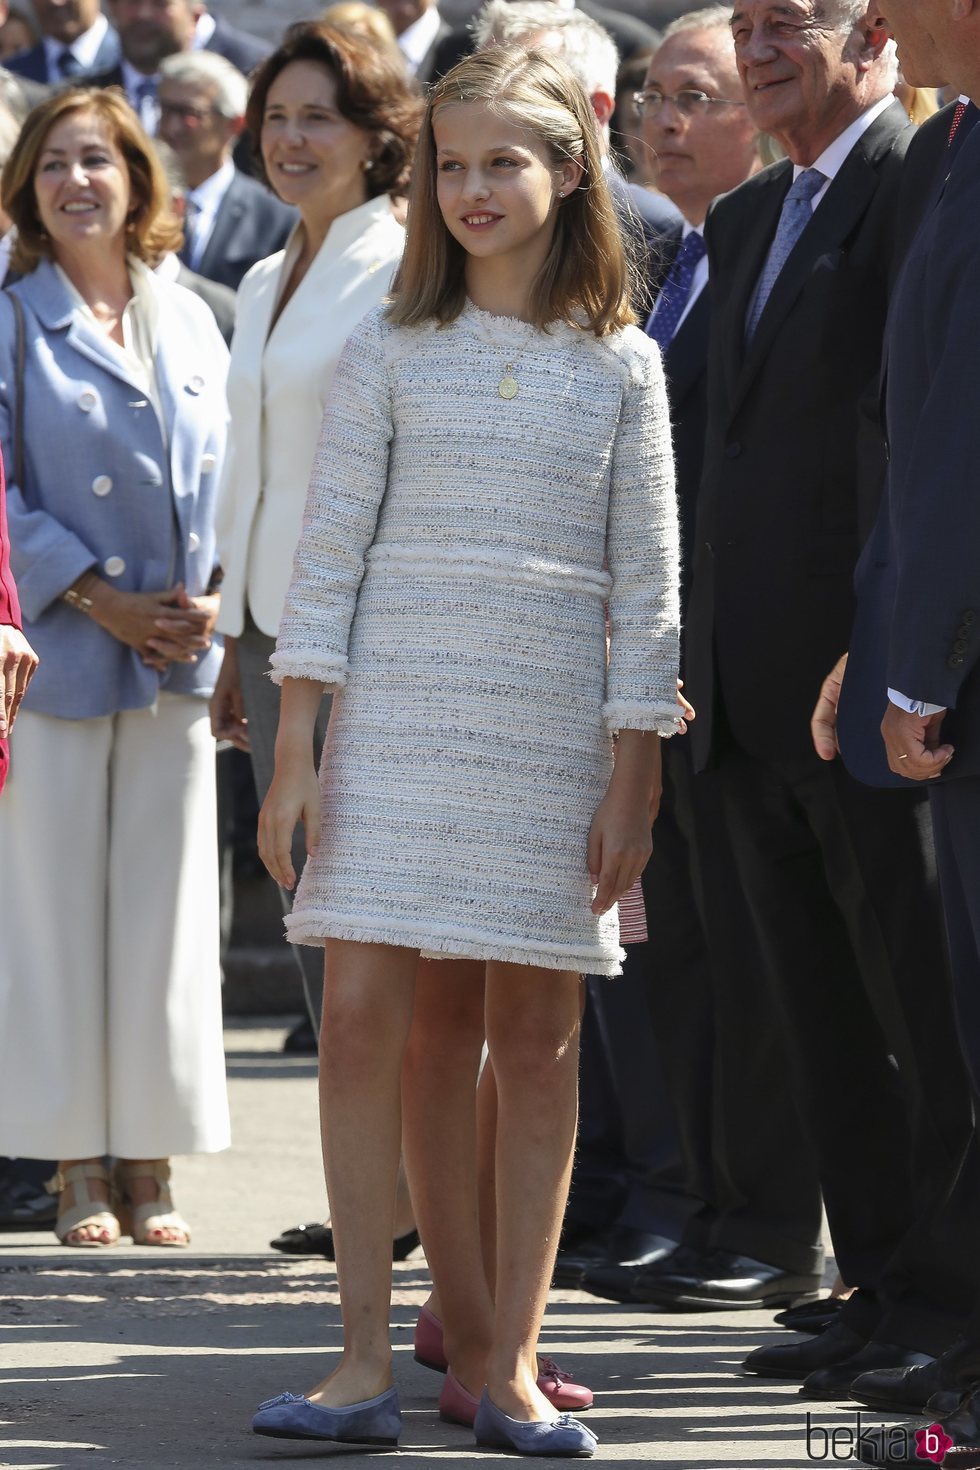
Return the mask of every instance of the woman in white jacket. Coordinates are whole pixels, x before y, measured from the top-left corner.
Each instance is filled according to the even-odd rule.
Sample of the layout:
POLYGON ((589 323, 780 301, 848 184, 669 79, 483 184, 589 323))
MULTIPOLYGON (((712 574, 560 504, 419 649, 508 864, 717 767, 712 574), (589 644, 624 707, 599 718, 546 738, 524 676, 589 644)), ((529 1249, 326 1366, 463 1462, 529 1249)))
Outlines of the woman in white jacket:
MULTIPOLYGON (((289 580, 321 421, 343 343, 363 316, 383 300, 402 252, 404 229, 394 215, 391 201, 404 193, 421 109, 398 62, 350 31, 312 22, 294 25, 254 77, 246 118, 263 172, 280 199, 298 209, 301 218, 285 249, 254 266, 241 285, 228 387, 232 424, 218 512, 219 555, 224 574, 219 630, 225 637, 225 660, 211 706, 214 735, 250 752, 258 793, 263 799, 271 779, 280 693, 266 676, 289 580)), ((322 957, 296 950, 309 995, 320 996, 322 957)), ((316 731, 321 742, 329 706, 326 701, 316 731)))

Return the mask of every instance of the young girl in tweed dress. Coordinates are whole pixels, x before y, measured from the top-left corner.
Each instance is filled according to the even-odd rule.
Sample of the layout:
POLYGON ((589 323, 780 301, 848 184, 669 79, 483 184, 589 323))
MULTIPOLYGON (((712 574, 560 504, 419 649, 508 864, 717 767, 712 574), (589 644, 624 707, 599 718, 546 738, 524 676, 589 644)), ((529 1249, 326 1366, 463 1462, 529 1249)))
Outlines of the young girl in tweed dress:
POLYGON ((306 1397, 284 1394, 262 1406, 253 1424, 258 1433, 353 1442, 396 1442, 401 1425, 389 1343, 392 1209, 400 1145, 399 1081, 419 954, 486 961, 486 1033, 498 1086, 496 1300, 481 1322, 453 1321, 451 1289, 442 1293, 446 1346, 456 1385, 479 1399, 476 1441, 541 1456, 592 1454, 595 1435, 553 1407, 537 1387, 535 1353, 567 1191, 575 1132, 580 973, 620 973, 616 900, 634 883, 650 852, 650 803, 659 785, 659 737, 677 730, 677 535, 667 403, 658 349, 632 324, 628 274, 587 97, 568 71, 547 53, 498 47, 459 64, 431 93, 416 159, 406 251, 390 304, 370 314, 347 343, 324 424, 272 671, 283 692, 274 781, 260 817, 259 850, 276 881, 292 887, 291 835, 302 820, 310 854, 287 926, 291 940, 326 945, 320 1113, 346 1344, 338 1366, 306 1397), (335 695, 319 782, 311 760, 311 731, 325 686, 335 695))

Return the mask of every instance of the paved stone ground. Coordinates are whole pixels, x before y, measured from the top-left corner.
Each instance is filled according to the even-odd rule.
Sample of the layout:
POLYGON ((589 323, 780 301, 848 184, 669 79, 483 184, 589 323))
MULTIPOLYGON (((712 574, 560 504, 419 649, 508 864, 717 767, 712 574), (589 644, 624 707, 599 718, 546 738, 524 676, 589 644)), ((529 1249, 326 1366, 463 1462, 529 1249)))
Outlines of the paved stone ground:
MULTIPOLYGON (((64 1250, 48 1235, 0 1234, 0 1466, 44 1470, 118 1466, 126 1470, 178 1470, 282 1465, 368 1454, 413 1470, 433 1461, 514 1464, 511 1458, 476 1450, 467 1431, 439 1423, 434 1406, 440 1379, 412 1361, 412 1327, 429 1282, 421 1256, 397 1266, 392 1325, 405 1426, 400 1452, 358 1451, 256 1439, 247 1428, 257 1402, 285 1388, 299 1391, 322 1373, 325 1356, 339 1341, 336 1280, 328 1263, 285 1258, 265 1249, 268 1239, 284 1226, 318 1218, 324 1209, 316 1133, 314 1065, 278 1054, 283 1031, 272 1023, 236 1022, 226 1036, 236 1147, 225 1156, 180 1160, 175 1170, 177 1200, 196 1230, 191 1251, 170 1253, 127 1246, 103 1253, 64 1250)), ((737 1366, 747 1350, 774 1337, 768 1314, 693 1316, 630 1312, 574 1292, 554 1293, 543 1343, 596 1390, 597 1405, 587 1418, 601 1439, 597 1462, 688 1467, 692 1470, 797 1470, 818 1460, 847 1460, 845 1439, 830 1449, 818 1432, 807 1447, 807 1417, 794 1387, 741 1378, 737 1366)), ((844 1407, 816 1405, 812 1426, 854 1431, 857 1417, 844 1407)))

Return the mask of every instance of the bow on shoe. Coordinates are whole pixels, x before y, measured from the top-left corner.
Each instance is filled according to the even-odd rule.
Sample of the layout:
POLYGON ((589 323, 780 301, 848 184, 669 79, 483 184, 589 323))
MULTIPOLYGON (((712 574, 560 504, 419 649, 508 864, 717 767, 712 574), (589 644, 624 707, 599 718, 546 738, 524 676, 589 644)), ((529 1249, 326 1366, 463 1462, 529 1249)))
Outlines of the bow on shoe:
POLYGON ((289 1392, 283 1392, 276 1397, 264 1402, 259 1405, 258 1411, 262 1411, 283 1404, 305 1402, 304 1396, 295 1395, 289 1392))

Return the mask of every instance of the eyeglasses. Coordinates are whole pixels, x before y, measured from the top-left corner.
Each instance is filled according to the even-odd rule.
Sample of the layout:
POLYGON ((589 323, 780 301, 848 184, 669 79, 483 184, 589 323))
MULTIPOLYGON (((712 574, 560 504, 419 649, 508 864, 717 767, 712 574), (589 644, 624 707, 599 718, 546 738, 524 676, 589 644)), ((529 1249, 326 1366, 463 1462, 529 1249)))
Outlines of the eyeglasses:
POLYGON ((672 103, 684 117, 692 117, 712 106, 744 106, 744 102, 711 97, 702 91, 694 89, 685 90, 675 95, 666 94, 656 87, 633 93, 633 101, 638 115, 654 114, 666 103, 672 103))
POLYGON ((197 128, 217 111, 213 106, 205 109, 199 109, 192 106, 165 101, 159 101, 159 114, 161 120, 166 119, 176 120, 191 128, 197 128))

